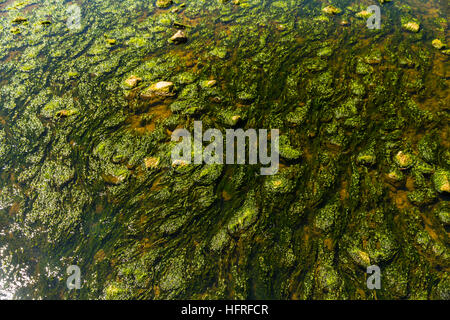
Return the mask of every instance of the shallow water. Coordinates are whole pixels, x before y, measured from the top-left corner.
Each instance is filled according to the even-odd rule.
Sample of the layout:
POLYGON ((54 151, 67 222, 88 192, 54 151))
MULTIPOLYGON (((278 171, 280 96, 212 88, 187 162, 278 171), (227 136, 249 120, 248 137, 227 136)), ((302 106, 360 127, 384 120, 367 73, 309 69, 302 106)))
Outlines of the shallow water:
POLYGON ((381 4, 375 1, 279 1, 243 0, 238 2, 213 0, 175 1, 167 8, 157 8, 154 1, 0 1, 0 298, 73 299, 85 298, 166 299, 186 298, 230 299, 446 299, 450 297, 448 224, 450 209, 448 183, 450 177, 449 82, 448 46, 437 49, 432 40, 448 43, 448 5, 446 1, 394 1, 381 4), (259 165, 191 165, 172 168, 170 134, 177 128, 192 128, 195 120, 202 120, 204 128, 263 128, 280 130, 280 171, 274 176, 259 176, 259 165), (142 99, 141 92, 157 81, 173 81, 175 95, 142 99), (381 7, 381 30, 370 30, 357 14, 373 3, 381 7), (379 264, 384 278, 381 291, 366 289, 366 266, 379 264), (66 268, 72 264, 81 268, 82 289, 68 291, 66 268), (169 40, 178 30, 176 23, 184 24, 188 42, 174 45, 169 40), (322 9, 331 4, 342 11, 334 15, 324 13, 322 9), (132 89, 124 82, 133 75, 142 80, 132 89), (418 32, 405 30, 407 23, 418 23, 418 32), (77 25, 76 8, 80 8, 79 29, 77 25))

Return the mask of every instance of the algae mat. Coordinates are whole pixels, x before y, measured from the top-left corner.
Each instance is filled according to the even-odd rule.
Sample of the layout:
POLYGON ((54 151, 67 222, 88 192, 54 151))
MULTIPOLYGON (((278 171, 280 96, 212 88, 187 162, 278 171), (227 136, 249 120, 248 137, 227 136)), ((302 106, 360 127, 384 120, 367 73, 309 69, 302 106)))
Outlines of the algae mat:
POLYGON ((283 1, 154 0, 92 1, 34 0, 0 2, 0 298, 35 299, 450 299, 449 257, 450 173, 448 6, 446 1, 291 0, 283 1), (261 128, 279 130, 280 169, 274 176, 260 176, 258 165, 202 164, 171 166, 172 134, 178 128, 193 129, 194 121, 202 121, 204 129, 261 128), (380 267, 382 283, 380 290, 367 289, 367 268, 372 264, 380 267), (68 290, 66 269, 75 264, 81 271, 81 289, 68 290), (380 7, 380 28, 367 28, 370 4, 380 7))

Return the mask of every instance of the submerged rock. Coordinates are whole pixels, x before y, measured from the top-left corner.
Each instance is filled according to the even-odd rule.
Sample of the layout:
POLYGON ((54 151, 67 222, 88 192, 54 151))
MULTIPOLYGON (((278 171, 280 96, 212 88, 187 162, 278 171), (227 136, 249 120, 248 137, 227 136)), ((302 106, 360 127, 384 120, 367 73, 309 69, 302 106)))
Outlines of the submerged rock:
POLYGON ((178 30, 170 39, 170 41, 176 44, 185 43, 187 41, 187 37, 183 30, 178 30))
POLYGON ((406 22, 408 23, 404 23, 402 26, 405 30, 416 33, 419 31, 420 27, 419 23, 415 22, 406 22))
POLYGON ((200 85, 201 85, 201 87, 205 88, 209 88, 214 87, 217 83, 217 81, 215 80, 204 80, 206 81, 202 81, 200 85))
POLYGON ((173 96, 174 94, 173 89, 174 85, 173 82, 164 81, 160 81, 151 85, 145 91, 141 93, 141 97, 144 98, 151 98, 157 96, 173 96))
POLYGON ((115 40, 117 39, 108 38, 104 40, 106 41, 106 43, 111 46, 115 45, 117 41, 115 40))
POLYGON ((172 0, 157 0, 156 2, 156 6, 159 8, 166 8, 170 6, 171 4, 172 6, 172 0))
POLYGON ((212 239, 210 245, 211 250, 214 251, 221 251, 224 247, 230 240, 231 239, 226 229, 225 228, 220 230, 219 231, 212 239))
POLYGON ((267 176, 264 182, 264 189, 268 194, 272 195, 289 193, 293 190, 294 186, 293 182, 286 177, 283 172, 271 176, 267 176))
POLYGON ((235 112, 231 110, 225 110, 218 114, 218 116, 222 121, 222 123, 228 126, 232 126, 232 127, 236 126, 239 121, 240 119, 241 121, 241 116, 235 112))
POLYGON ((396 168, 391 168, 391 169, 386 175, 386 176, 390 181, 394 182, 398 182, 403 181, 404 177, 403 173, 399 170, 396 168))
POLYGON ((336 119, 342 119, 349 118, 356 115, 358 113, 358 109, 357 107, 359 102, 359 98, 350 98, 334 109, 334 115, 336 119))
POLYGON ((324 232, 328 232, 332 230, 332 227, 335 222, 336 217, 339 211, 339 206, 335 203, 329 203, 331 204, 327 204, 324 208, 320 209, 314 219, 314 223, 315 227, 323 231, 324 232))
POLYGON ((402 169, 406 169, 410 167, 413 163, 413 159, 411 154, 401 151, 400 151, 395 155, 394 160, 398 166, 402 169))
POLYGON ((20 28, 16 27, 14 27, 10 29, 10 32, 13 34, 20 34, 21 32, 20 28))
POLYGON ((331 5, 325 7, 321 10, 325 13, 330 15, 334 15, 340 13, 342 10, 331 5))
POLYGON ((415 190, 411 192, 408 193, 407 197, 409 201, 415 205, 419 206, 432 203, 436 197, 436 192, 430 188, 422 188, 424 189, 415 190))
POLYGON ((433 47, 439 50, 445 47, 445 45, 446 44, 442 43, 442 41, 438 39, 434 39, 432 42, 433 47))
POLYGON ((28 21, 28 19, 21 16, 19 16, 15 18, 12 21, 13 24, 20 24, 24 23, 28 21))
POLYGON ((126 86, 130 87, 128 88, 134 88, 141 80, 142 82, 142 78, 140 78, 134 75, 132 75, 124 82, 126 86))
POLYGON ((367 252, 360 250, 357 248, 349 248, 348 251, 348 253, 353 260, 358 264, 364 267, 366 267, 370 265, 371 263, 369 254, 367 252))
POLYGON ((363 10, 359 12, 354 15, 359 18, 366 19, 370 18, 373 14, 373 12, 365 10, 363 10))
POLYGON ((436 190, 441 193, 443 192, 450 193, 450 172, 447 170, 443 169, 439 169, 434 173, 433 178, 434 185, 436 190))
POLYGON ((438 217, 442 223, 447 225, 450 224, 450 212, 449 208, 443 207, 438 212, 438 217))

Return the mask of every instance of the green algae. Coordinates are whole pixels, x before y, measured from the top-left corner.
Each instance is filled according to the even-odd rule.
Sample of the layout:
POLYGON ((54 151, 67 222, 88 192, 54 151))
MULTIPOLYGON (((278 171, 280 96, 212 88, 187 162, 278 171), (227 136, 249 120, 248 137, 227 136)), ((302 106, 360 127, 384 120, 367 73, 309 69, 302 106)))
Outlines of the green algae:
POLYGON ((9 245, 6 254, 22 258, 10 275, 21 284, 17 298, 53 298, 160 299, 183 298, 238 299, 253 298, 274 299, 380 299, 448 298, 449 281, 445 271, 448 266, 448 206, 444 206, 450 161, 448 146, 448 85, 444 75, 432 71, 447 63, 445 56, 430 44, 433 39, 442 37, 442 18, 422 19, 413 4, 395 3, 383 5, 383 27, 376 35, 365 27, 364 20, 353 18, 366 6, 345 1, 333 3, 338 9, 322 15, 322 3, 253 0, 239 2, 191 1, 182 6, 170 1, 103 1, 83 5, 83 27, 78 31, 66 29, 66 5, 61 1, 39 1, 35 9, 25 12, 26 4, 11 4, 7 19, 1 19, 0 62, 0 165, 0 229, 11 230, 11 238, 0 236, 9 245), (280 129, 281 168, 277 175, 262 178, 252 166, 219 165, 171 167, 169 133, 178 127, 192 128, 193 120, 202 120, 206 127, 224 129, 232 127, 280 129), (65 268, 72 263, 80 265, 85 282, 79 293, 65 289, 65 268), (378 263, 382 269, 383 288, 376 295, 365 287, 365 266, 378 263), (177 29, 175 22, 188 26, 189 42, 175 47, 167 42, 177 29), (21 267, 40 284, 38 291, 19 276, 21 267), (418 33, 404 32, 404 24, 420 22, 418 33), (173 83, 160 93, 151 86, 161 81, 173 83), (123 87, 132 74, 141 79, 131 86, 123 87), (180 8, 178 13, 154 8, 170 6, 180 8), (17 16, 29 21, 11 26, 17 16), (345 27, 339 24, 343 17, 351 21, 345 27), (52 269, 52 277, 42 276, 52 269))

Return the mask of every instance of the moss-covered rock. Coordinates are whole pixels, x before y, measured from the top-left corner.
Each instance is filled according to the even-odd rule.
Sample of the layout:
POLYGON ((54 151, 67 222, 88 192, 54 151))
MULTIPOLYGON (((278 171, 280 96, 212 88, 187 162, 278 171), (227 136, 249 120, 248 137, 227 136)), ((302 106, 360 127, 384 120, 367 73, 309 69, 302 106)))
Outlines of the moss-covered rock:
POLYGON ((443 193, 443 192, 450 193, 450 173, 448 170, 442 169, 438 169, 433 175, 433 181, 436 191, 443 193))
POLYGON ((414 21, 410 21, 402 24, 402 26, 405 30, 416 33, 418 32, 420 28, 420 24, 414 21))
POLYGON ((142 81, 142 78, 138 77, 134 75, 132 75, 124 81, 124 85, 125 84, 127 88, 131 89, 137 86, 140 81, 142 81))
POLYGON ((175 95, 173 82, 165 81, 159 81, 161 82, 156 82, 151 85, 141 93, 141 97, 144 98, 152 98, 156 96, 171 96, 175 95))
POLYGON ((437 49, 439 50, 444 48, 445 46, 445 44, 439 39, 434 39, 432 42, 432 46, 437 49))
POLYGON ((176 44, 185 43, 187 41, 187 37, 184 31, 182 30, 178 30, 170 39, 170 41, 176 44))
POLYGON ((400 167, 398 168, 405 169, 409 168, 413 165, 414 161, 414 158, 412 154, 404 151, 400 151, 395 154, 394 159, 395 163, 400 167))
POLYGON ((160 8, 166 8, 172 5, 172 0, 156 0, 156 6, 160 8))
POLYGON ((302 155, 302 151, 298 149, 293 148, 291 145, 288 137, 284 135, 279 138, 279 152, 280 156, 286 159, 292 160, 293 159, 297 159, 302 155))
POLYGON ((331 15, 339 14, 342 10, 338 8, 331 5, 329 5, 325 7, 321 10, 325 13, 331 15))
POLYGON ((373 14, 374 13, 366 10, 363 10, 359 12, 354 15, 359 18, 366 19, 370 18, 373 14))

